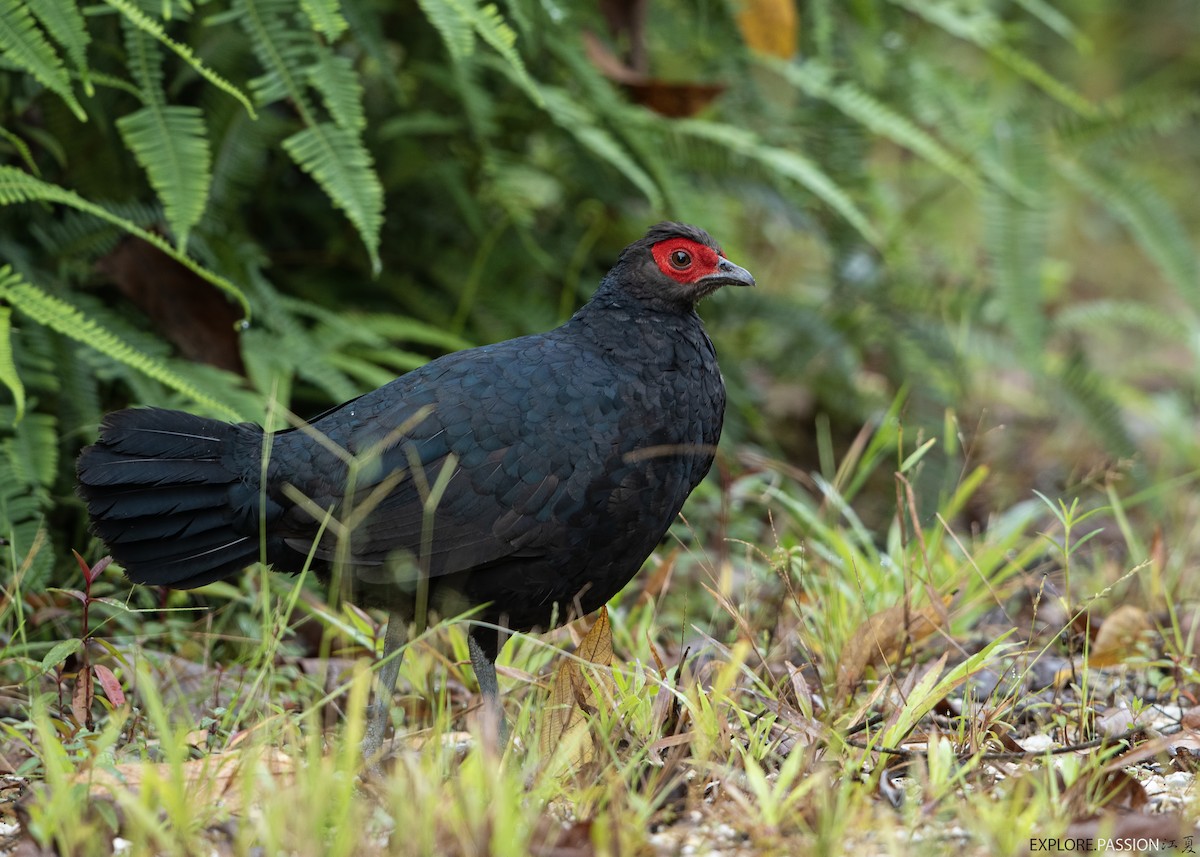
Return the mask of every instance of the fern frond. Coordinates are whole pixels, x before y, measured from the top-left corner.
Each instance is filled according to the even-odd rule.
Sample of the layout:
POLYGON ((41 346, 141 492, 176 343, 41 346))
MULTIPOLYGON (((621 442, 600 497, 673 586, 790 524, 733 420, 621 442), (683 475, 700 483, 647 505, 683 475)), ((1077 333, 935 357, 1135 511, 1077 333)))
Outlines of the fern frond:
POLYGON ((1024 356, 1031 361, 1040 361, 1045 335, 1042 289, 1042 264, 1045 256, 1047 221, 1044 190, 1046 169, 1039 142, 1025 128, 1005 128, 1005 136, 1000 140, 998 159, 1006 171, 1023 185, 1025 192, 1018 198, 997 188, 988 191, 983 200, 984 222, 984 245, 989 257, 992 279, 1007 320, 1024 356))
POLYGON ((1033 60, 1002 41, 1002 30, 1000 22, 988 9, 976 5, 971 12, 962 11, 956 5, 930 0, 890 0, 950 34, 976 45, 1063 105, 1083 116, 1095 116, 1099 111, 1090 100, 1050 73, 1033 60))
POLYGON ((208 395, 175 372, 163 362, 135 349, 72 305, 37 288, 7 266, 0 267, 0 298, 37 323, 90 347, 112 359, 124 364, 170 388, 179 392, 206 409, 230 419, 243 419, 242 415, 208 395))
POLYGON ((118 119, 116 124, 125 142, 149 177, 150 182, 163 205, 165 215, 180 249, 186 251, 190 229, 198 222, 203 213, 211 180, 211 156, 202 110, 189 106, 152 104, 118 119))
POLYGON ((336 40, 349 26, 342 14, 338 0, 301 0, 301 6, 312 24, 313 28, 331 42, 336 40))
POLYGON ((59 456, 59 445, 57 441, 56 421, 52 415, 40 412, 30 415, 29 424, 5 439, 4 446, 9 455, 13 473, 18 483, 34 491, 40 500, 49 499, 49 488, 53 485, 57 471, 59 456))
POLYGON ((33 413, 17 425, 13 420, 13 408, 0 405, 0 424, 14 426, 0 444, 0 535, 5 541, 2 565, 7 568, 9 579, 22 574, 22 586, 40 587, 54 564, 53 550, 46 537, 43 525, 44 516, 51 503, 50 487, 56 474, 59 445, 57 422, 51 414, 33 413))
POLYGON ((1090 431, 1096 434, 1110 451, 1119 456, 1132 456, 1137 449, 1124 419, 1122 410, 1108 380, 1089 366, 1081 353, 1077 349, 1068 354, 1055 379, 1067 405, 1072 406, 1081 413, 1090 431))
POLYGON ((208 67, 187 45, 171 39, 160 24, 127 0, 103 0, 110 6, 119 11, 130 24, 157 40, 176 54, 198 74, 214 86, 239 101, 252 117, 256 116, 252 103, 242 90, 208 67))
POLYGON ((426 17, 440 35, 452 60, 460 63, 473 53, 475 45, 475 32, 469 20, 462 14, 460 4, 445 0, 418 0, 418 4, 426 17))
POLYGON ((520 54, 515 47, 517 36, 494 4, 478 5, 476 0, 418 0, 419 5, 427 18, 440 35, 453 61, 457 64, 464 61, 474 53, 476 36, 490 46, 506 65, 512 79, 536 105, 542 105, 542 96, 537 85, 531 77, 520 54))
POLYGON ((481 7, 476 5, 473 0, 446 0, 463 10, 478 36, 495 50, 511 69, 517 82, 535 104, 540 105, 542 100, 538 87, 529 75, 524 62, 515 47, 517 35, 507 23, 495 4, 489 3, 481 7))
POLYGON ((148 242, 199 276, 217 287, 239 302, 246 317, 250 317, 250 307, 243 292, 225 278, 206 269, 159 236, 63 187, 39 180, 7 165, 0 165, 0 205, 9 205, 32 201, 43 201, 61 204, 96 217, 148 242))
POLYGON ((189 232, 203 214, 211 181, 211 156, 203 113, 198 107, 166 105, 161 89, 162 73, 159 52, 154 43, 139 30, 126 23, 127 64, 142 88, 144 107, 119 119, 116 124, 127 146, 146 173, 152 186, 162 203, 165 216, 180 248, 186 250, 189 232))
POLYGON ((313 177, 337 207, 341 208, 358 232, 368 251, 373 271, 378 273, 381 267, 378 251, 383 219, 383 190, 368 152, 359 136, 350 130, 327 123, 320 123, 299 131, 284 140, 283 146, 298 166, 313 177))
POLYGON ((0 383, 7 387, 13 399, 15 412, 14 424, 20 422, 24 415, 25 407, 25 388, 16 367, 12 348, 11 335, 11 308, 7 306, 0 306, 0 383))
POLYGON ((1089 118, 1069 116, 1060 124, 1059 139, 1077 148, 1087 146, 1111 146, 1128 150, 1150 139, 1166 135, 1192 122, 1200 113, 1200 95, 1175 91, 1140 93, 1119 98, 1105 105, 1105 110, 1098 116, 1089 118))
POLYGON ((657 184, 610 133, 597 125, 594 116, 576 100, 557 87, 545 87, 542 92, 544 108, 553 120, 576 139, 582 146, 619 172, 642 192, 653 209, 662 210, 664 199, 657 184))
POLYGON ((1125 223, 1134 239, 1172 285, 1195 309, 1200 310, 1200 265, 1191 235, 1170 205, 1151 184, 1127 171, 1111 166, 1088 167, 1084 162, 1062 158, 1058 162, 1064 176, 1074 184, 1101 202, 1112 214, 1125 223))
POLYGON ((810 96, 824 100, 872 132, 916 154, 973 190, 979 190, 982 185, 980 177, 970 166, 910 120, 849 82, 835 83, 833 70, 815 61, 799 64, 765 56, 756 56, 755 61, 779 73, 789 82, 810 96))
POLYGON ((880 237, 865 215, 838 184, 815 163, 797 152, 764 144, 751 132, 732 125, 693 119, 672 122, 671 129, 676 133, 701 139, 717 144, 744 158, 757 162, 783 177, 795 182, 826 203, 861 234, 871 245, 878 246, 882 243, 880 237))
POLYGON ((337 54, 327 48, 319 51, 316 62, 309 68, 309 81, 321 95, 323 103, 337 125, 360 133, 367 126, 362 103, 363 89, 358 74, 349 58, 337 54))
POLYGON ((1172 341, 1188 345, 1193 339, 1193 326, 1186 314, 1174 313, 1141 301, 1133 300, 1098 299, 1061 307, 1054 317, 1055 330, 1090 333, 1101 327, 1121 327, 1134 328, 1153 336, 1155 342, 1172 341))
POLYGON ((24 0, 0 0, 0 56, 34 76, 41 84, 57 94, 68 106, 79 121, 87 122, 87 115, 73 93, 69 76, 58 54, 42 32, 24 0))
POLYGON ((0 137, 8 142, 16 151, 18 155, 31 173, 37 176, 41 175, 40 171, 28 145, 21 137, 5 128, 0 125, 0 137))
POLYGON ((89 77, 89 69, 87 59, 87 47, 90 42, 90 36, 86 28, 84 19, 74 0, 28 0, 29 8, 47 31, 65 50, 79 77, 85 93, 90 97, 95 93, 89 77))
POLYGON ((1092 49, 1092 41, 1083 33, 1062 13, 1044 0, 1015 0, 1016 4, 1020 6, 1029 14, 1072 45, 1078 51, 1082 53, 1090 53, 1092 49))
POLYGON ((250 86, 259 104, 264 105, 283 100, 290 100, 305 123, 312 126, 317 120, 306 87, 307 73, 313 62, 314 41, 311 32, 295 26, 291 16, 295 5, 285 0, 237 0, 234 6, 238 19, 247 35, 254 53, 264 72, 251 82, 250 86))

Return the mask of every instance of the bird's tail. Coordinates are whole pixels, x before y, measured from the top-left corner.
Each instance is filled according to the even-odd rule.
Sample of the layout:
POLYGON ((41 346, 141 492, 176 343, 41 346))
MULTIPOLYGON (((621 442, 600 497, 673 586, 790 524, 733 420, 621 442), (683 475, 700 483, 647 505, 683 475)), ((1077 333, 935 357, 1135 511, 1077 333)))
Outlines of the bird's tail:
POLYGON ((93 532, 105 542, 132 582, 192 589, 235 574, 259 558, 257 495, 260 469, 254 465, 262 451, 263 429, 251 424, 232 424, 175 411, 151 408, 122 410, 105 416, 97 443, 83 450, 77 462, 78 488, 87 505, 93 532))

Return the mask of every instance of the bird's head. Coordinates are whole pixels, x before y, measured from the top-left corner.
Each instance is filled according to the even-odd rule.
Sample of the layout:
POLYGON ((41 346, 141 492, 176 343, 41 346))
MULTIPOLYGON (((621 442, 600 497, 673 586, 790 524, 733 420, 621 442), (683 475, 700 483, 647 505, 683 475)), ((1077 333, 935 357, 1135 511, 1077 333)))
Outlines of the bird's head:
POLYGON ((607 279, 624 293, 652 305, 667 305, 688 309, 723 286, 755 286, 755 280, 749 272, 726 259, 720 247, 708 233, 696 227, 681 223, 665 222, 652 226, 645 237, 626 248, 607 279))

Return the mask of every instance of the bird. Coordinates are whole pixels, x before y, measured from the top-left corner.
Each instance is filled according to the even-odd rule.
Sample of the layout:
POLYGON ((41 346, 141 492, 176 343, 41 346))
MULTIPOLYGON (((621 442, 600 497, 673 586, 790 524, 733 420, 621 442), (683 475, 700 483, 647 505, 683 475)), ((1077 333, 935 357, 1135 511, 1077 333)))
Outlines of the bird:
POLYGON ((409 628, 437 615, 452 617, 475 610, 468 632, 469 652, 486 709, 505 731, 494 661, 510 633, 553 628, 602 607, 634 577, 711 467, 722 427, 727 394, 714 349, 695 307, 723 286, 755 286, 752 274, 730 261, 710 234, 692 225, 664 221, 624 249, 587 302, 557 329, 443 355, 317 417, 277 431, 162 408, 134 407, 104 415, 96 440, 77 457, 77 484, 95 534, 133 583, 187 590, 233 576, 260 561, 279 572, 313 571, 359 606, 387 611, 388 625, 362 749, 363 759, 378 759, 409 628))

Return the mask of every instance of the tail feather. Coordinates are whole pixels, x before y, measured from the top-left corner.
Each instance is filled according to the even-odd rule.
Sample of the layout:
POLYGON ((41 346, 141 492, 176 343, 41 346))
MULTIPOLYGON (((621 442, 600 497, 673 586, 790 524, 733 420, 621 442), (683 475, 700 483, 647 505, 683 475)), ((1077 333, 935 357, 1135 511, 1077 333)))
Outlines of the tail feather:
POLYGON ((229 494, 228 486, 223 484, 211 485, 140 485, 110 489, 93 502, 89 502, 89 509, 95 521, 113 521, 155 515, 168 515, 211 508, 225 501, 229 494))
POLYGON ((77 463, 79 490, 88 507, 94 533, 104 541, 129 578, 137 583, 192 588, 236 574, 259 558, 258 508, 241 508, 248 498, 256 498, 260 468, 246 465, 260 457, 263 432, 256 427, 230 424, 181 412, 158 409, 129 409, 106 416, 97 443, 83 450, 77 463))
MULTIPOLYGON (((155 540, 168 540, 175 543, 213 531, 229 532, 230 526, 229 514, 223 509, 209 508, 181 514, 165 512, 133 518, 97 519, 93 530, 105 541, 128 542, 155 540)), ((174 544, 168 544, 166 548, 172 548, 174 544)))

